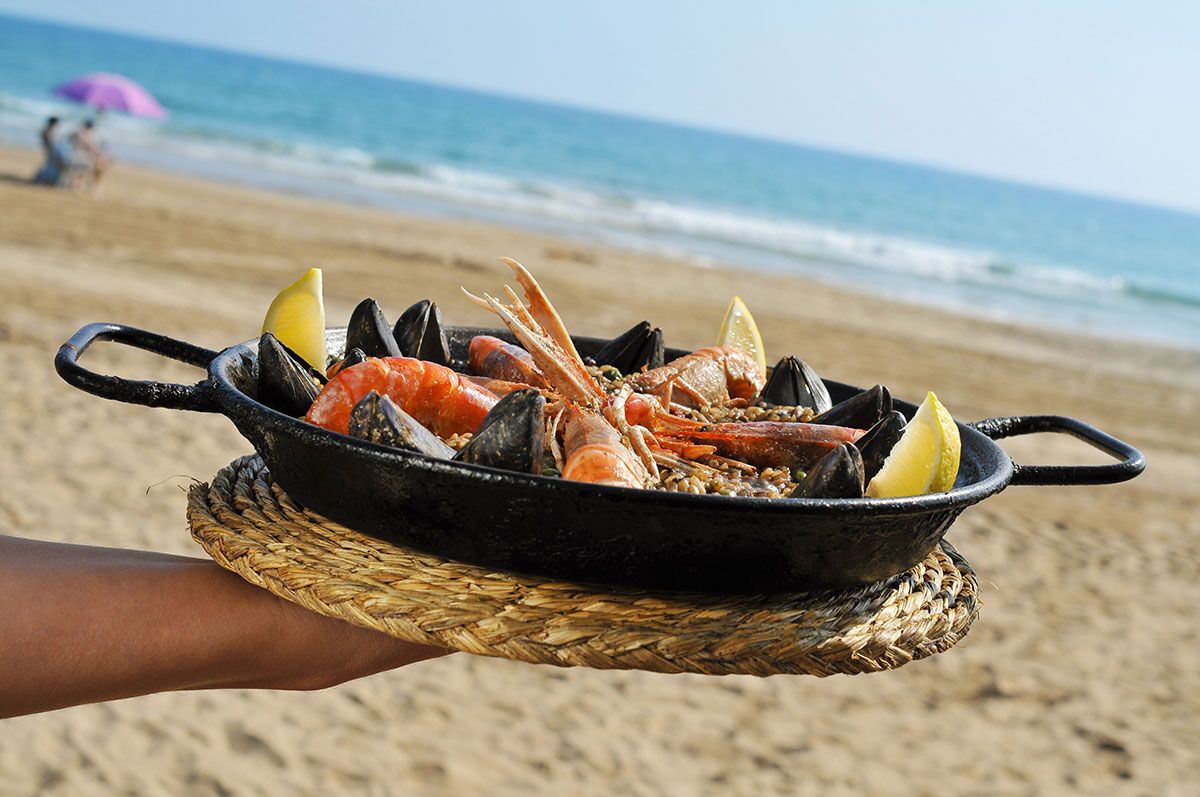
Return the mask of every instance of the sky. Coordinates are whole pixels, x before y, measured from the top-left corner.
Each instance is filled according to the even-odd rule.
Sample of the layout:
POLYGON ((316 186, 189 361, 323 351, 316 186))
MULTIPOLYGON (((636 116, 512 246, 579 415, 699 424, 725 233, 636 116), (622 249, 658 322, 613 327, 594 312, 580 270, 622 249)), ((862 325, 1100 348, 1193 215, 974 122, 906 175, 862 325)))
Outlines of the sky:
POLYGON ((455 0, 415 4, 372 0, 207 0, 203 3, 163 3, 159 0, 0 0, 0 11, 639 116, 1200 211, 1200 3, 1008 0, 999 3, 925 2, 656 2, 617 0, 588 4, 545 2, 466 3, 455 0))

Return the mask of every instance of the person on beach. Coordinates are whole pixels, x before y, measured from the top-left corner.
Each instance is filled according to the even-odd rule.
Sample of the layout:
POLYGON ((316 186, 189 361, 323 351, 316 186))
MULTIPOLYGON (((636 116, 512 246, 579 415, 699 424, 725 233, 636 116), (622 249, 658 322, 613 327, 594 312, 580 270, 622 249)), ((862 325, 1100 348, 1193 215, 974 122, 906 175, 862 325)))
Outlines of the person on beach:
POLYGON ((56 137, 59 121, 58 117, 50 115, 40 132, 40 140, 44 158, 43 163, 33 178, 34 184, 53 186, 59 185, 64 178, 69 167, 69 159, 61 143, 56 137))
POLYGON ((315 690, 451 652, 419 645, 311 612, 255 587, 207 560, 149 552, 43 542, 0 535, 0 690, 0 718, 165 691, 229 688, 315 690))
POLYGON ((110 163, 109 157, 95 138, 95 122, 91 118, 84 121, 80 128, 71 135, 72 155, 72 170, 71 187, 77 190, 91 190, 97 187, 110 163))

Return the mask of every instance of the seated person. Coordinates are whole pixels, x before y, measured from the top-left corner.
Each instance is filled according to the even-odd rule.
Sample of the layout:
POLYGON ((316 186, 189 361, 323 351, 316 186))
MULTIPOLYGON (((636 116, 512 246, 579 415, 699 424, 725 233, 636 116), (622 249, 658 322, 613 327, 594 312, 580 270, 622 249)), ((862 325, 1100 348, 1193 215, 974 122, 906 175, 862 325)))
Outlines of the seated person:
POLYGON ((69 151, 62 142, 56 139, 56 135, 59 119, 52 115, 47 120, 40 133, 40 137, 44 158, 44 162, 33 178, 34 184, 54 186, 63 182, 70 165, 69 151))

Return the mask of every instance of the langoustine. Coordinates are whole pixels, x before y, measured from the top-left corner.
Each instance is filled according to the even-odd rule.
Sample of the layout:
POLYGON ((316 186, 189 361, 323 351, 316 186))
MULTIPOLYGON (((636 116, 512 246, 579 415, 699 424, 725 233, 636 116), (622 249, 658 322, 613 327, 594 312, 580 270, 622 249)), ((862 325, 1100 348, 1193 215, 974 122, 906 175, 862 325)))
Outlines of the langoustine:
POLYGON ((516 261, 506 261, 518 276, 527 296, 528 306, 506 285, 507 305, 486 294, 481 298, 463 290, 472 300, 495 313, 523 345, 539 371, 570 406, 565 435, 570 437, 572 424, 588 429, 589 440, 603 440, 607 452, 594 467, 575 466, 572 456, 596 457, 591 444, 567 447, 563 477, 629 486, 657 474, 656 462, 675 456, 698 457, 715 453, 758 466, 808 466, 842 443, 854 443, 863 430, 808 424, 766 422, 762 423, 706 424, 672 415, 669 408, 676 390, 695 403, 756 396, 767 380, 754 357, 740 350, 726 347, 703 348, 659 368, 629 377, 627 389, 614 396, 607 393, 589 372, 575 350, 557 313, 534 279, 516 261), (642 467, 635 473, 627 466, 634 454, 642 467))

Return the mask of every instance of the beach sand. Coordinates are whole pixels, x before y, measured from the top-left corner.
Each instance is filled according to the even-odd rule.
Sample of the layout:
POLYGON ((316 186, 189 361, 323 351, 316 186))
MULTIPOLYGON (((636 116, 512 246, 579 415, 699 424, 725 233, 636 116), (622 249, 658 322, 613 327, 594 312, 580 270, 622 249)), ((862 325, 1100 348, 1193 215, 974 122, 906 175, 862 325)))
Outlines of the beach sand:
MULTIPOLYGON (((1151 465, 1140 480, 1116 487, 1012 489, 963 515, 948 537, 979 570, 985 604, 973 630, 957 649, 890 673, 853 677, 710 678, 538 667, 459 654, 317 693, 209 692, 166 694, 0 722, 0 794, 708 794, 1191 794, 1200 778, 1200 645, 1196 619, 1200 596, 1200 355, 987 322, 840 292, 811 282, 715 269, 495 227, 427 220, 242 189, 118 166, 97 197, 24 186, 36 155, 11 149, 0 153, 0 533, 202 555, 185 530, 183 488, 251 449, 224 418, 109 403, 67 387, 51 368, 56 347, 83 323, 107 319, 140 326, 216 349, 257 335, 264 308, 277 290, 311 265, 323 266, 330 324, 342 324, 360 297, 376 296, 392 316, 419 297, 436 298, 451 323, 487 320, 458 294, 459 285, 494 291, 507 277, 493 258, 507 254, 531 265, 575 332, 606 335, 646 317, 662 327, 672 345, 710 344, 730 295, 738 292, 755 312, 772 356, 797 352, 828 377, 859 384, 887 383, 897 395, 918 398, 932 387, 959 418, 1054 412, 1084 419, 1142 447, 1151 465)), ((200 372, 109 344, 88 354, 89 365, 125 375, 195 381, 200 372)), ((1018 461, 1103 462, 1103 456, 1062 435, 1005 442, 1018 461)))

